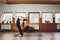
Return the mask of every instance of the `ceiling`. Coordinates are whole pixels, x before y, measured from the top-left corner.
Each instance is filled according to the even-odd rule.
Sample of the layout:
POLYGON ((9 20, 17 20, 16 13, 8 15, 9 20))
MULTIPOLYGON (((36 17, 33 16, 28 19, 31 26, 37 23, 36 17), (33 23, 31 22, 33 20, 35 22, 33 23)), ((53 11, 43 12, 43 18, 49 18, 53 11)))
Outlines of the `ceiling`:
POLYGON ((0 2, 8 4, 60 4, 60 0, 0 0, 0 2))

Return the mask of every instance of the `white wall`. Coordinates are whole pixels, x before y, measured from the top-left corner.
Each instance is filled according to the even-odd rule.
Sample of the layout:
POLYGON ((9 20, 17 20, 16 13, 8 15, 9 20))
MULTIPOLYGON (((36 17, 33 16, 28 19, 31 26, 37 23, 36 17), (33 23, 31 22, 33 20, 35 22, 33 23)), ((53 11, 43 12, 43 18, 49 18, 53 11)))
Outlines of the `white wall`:
POLYGON ((0 3, 0 15, 1 17, 1 13, 4 12, 60 12, 60 4, 4 4, 0 3))
POLYGON ((3 12, 60 12, 60 4, 4 4, 0 3, 0 14, 3 12))

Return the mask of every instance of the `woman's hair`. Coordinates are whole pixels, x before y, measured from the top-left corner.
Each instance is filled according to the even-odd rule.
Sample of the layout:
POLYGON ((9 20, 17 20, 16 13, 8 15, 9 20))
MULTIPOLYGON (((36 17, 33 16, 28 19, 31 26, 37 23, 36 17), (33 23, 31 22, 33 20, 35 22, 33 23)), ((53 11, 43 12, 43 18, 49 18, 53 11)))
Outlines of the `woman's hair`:
POLYGON ((23 19, 23 21, 26 21, 26 19, 23 19))

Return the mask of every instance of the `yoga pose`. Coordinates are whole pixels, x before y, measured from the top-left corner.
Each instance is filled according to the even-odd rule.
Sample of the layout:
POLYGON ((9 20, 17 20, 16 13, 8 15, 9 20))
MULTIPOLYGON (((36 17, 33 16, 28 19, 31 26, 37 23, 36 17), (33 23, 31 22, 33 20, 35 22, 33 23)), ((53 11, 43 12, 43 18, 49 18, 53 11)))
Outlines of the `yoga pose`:
POLYGON ((23 32, 20 25, 20 20, 22 19, 18 18, 16 22, 17 27, 21 36, 23 36, 23 32))

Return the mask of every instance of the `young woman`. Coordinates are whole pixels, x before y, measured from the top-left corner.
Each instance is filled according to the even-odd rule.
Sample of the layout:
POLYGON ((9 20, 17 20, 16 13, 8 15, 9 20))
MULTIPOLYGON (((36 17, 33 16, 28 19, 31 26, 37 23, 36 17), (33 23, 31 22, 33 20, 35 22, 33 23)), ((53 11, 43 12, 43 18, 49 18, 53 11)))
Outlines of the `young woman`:
POLYGON ((16 22, 17 27, 21 36, 23 36, 23 32, 20 25, 20 20, 22 19, 18 18, 16 22))

